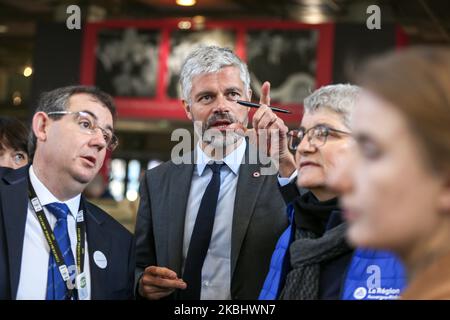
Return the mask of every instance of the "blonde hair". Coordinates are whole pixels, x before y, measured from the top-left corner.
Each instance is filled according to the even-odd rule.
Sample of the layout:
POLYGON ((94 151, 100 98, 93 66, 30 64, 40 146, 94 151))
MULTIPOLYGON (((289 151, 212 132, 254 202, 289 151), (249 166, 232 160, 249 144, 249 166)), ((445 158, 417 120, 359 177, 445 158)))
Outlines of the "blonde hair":
POLYGON ((425 152, 428 164, 434 169, 439 172, 450 170, 450 48, 444 47, 414 47, 401 51, 392 52, 371 60, 363 68, 358 81, 361 85, 390 102, 403 114, 412 131, 421 143, 421 147, 425 152))

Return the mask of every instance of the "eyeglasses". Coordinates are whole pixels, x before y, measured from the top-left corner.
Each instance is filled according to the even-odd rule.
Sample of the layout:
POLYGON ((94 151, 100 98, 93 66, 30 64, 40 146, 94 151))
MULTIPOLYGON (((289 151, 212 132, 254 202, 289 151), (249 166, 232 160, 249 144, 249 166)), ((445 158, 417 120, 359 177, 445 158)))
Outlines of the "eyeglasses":
POLYGON ((348 132, 339 130, 323 125, 318 125, 307 130, 306 131, 303 127, 298 130, 292 130, 288 132, 288 146, 290 150, 295 151, 298 147, 305 136, 307 136, 308 141, 310 145, 316 148, 322 147, 326 142, 328 137, 332 132, 337 133, 348 135, 352 133, 348 132))
POLYGON ((97 124, 97 120, 94 116, 87 112, 81 111, 77 112, 65 111, 56 111, 47 113, 49 116, 68 115, 74 115, 73 120, 78 126, 81 132, 91 135, 95 135, 98 128, 101 132, 105 141, 108 150, 113 151, 118 145, 118 138, 109 130, 104 129, 97 124))

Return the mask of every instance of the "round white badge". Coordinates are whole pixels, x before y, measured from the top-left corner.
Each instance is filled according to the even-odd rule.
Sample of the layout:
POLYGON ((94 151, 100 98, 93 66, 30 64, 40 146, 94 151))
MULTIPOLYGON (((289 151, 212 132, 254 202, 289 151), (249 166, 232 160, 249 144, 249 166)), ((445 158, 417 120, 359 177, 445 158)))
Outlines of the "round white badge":
POLYGON ((365 298, 367 294, 367 289, 363 287, 356 288, 353 294, 354 298, 358 300, 361 300, 365 298))
POLYGON ((104 269, 107 267, 107 260, 105 255, 100 251, 95 251, 93 255, 93 257, 94 261, 99 268, 104 269))

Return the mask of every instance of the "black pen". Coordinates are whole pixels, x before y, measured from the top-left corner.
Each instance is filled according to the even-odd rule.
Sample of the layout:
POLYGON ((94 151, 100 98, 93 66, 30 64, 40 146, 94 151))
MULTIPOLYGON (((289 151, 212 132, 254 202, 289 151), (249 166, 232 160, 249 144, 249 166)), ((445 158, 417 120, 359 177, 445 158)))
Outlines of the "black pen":
MULTIPOLYGON (((257 108, 261 107, 261 105, 256 103, 248 102, 249 101, 236 100, 236 102, 244 106, 249 107, 257 108)), ((268 106, 269 108, 275 112, 277 112, 291 114, 292 112, 288 110, 283 109, 271 106, 268 106)))

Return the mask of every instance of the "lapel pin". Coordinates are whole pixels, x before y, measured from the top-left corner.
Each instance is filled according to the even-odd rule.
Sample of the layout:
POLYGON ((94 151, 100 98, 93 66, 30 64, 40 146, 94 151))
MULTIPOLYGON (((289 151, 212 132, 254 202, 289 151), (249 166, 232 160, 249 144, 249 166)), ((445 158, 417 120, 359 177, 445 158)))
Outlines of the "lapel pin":
POLYGON ((107 267, 107 260, 105 255, 100 251, 95 251, 93 255, 94 261, 99 268, 104 269, 107 267))

